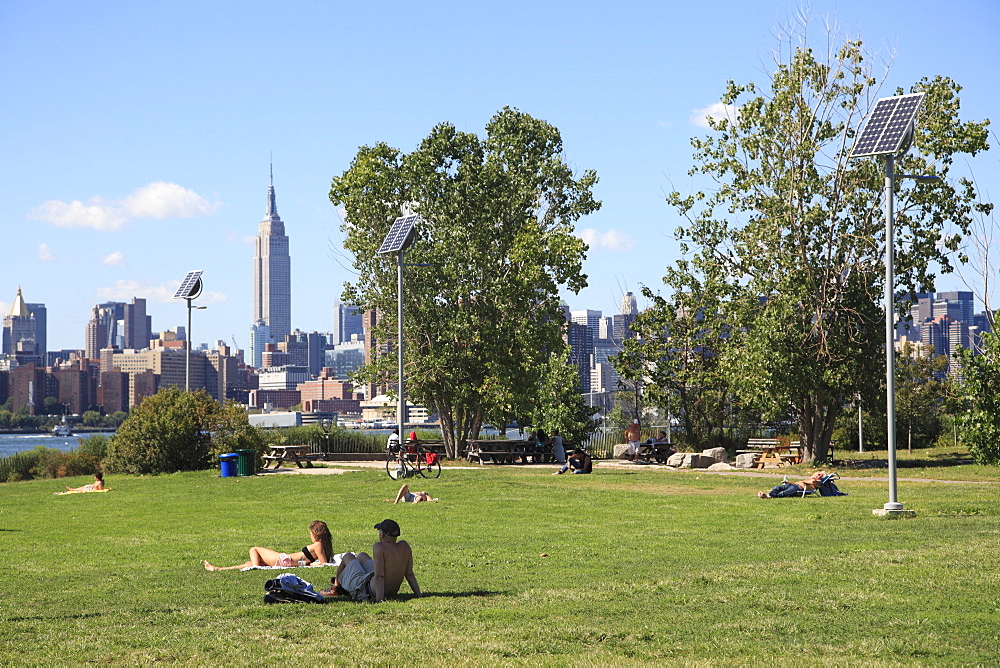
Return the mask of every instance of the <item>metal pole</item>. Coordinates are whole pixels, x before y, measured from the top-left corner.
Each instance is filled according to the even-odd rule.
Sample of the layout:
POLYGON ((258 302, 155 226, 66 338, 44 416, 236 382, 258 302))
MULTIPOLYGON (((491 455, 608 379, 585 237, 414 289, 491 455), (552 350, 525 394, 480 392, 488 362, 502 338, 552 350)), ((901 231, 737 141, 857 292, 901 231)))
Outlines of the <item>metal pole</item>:
POLYGON ((190 361, 191 347, 192 299, 186 299, 187 305, 187 321, 186 344, 186 372, 185 389, 188 393, 190 390, 190 361))
POLYGON ((859 447, 859 452, 862 453, 864 452, 863 445, 863 433, 862 412, 862 408, 861 397, 859 393, 858 398, 858 425, 859 447))
POLYGON ((897 500, 895 400, 894 363, 894 272, 893 268, 894 260, 893 210, 894 200, 894 157, 889 153, 884 159, 885 185, 886 261, 885 304, 886 350, 887 425, 889 489, 889 500, 884 506, 884 510, 902 510, 903 504, 897 500))
POLYGON ((403 436, 407 417, 406 413, 404 383, 403 358, 404 347, 403 340, 403 260, 404 254, 401 250, 397 255, 397 324, 398 384, 397 422, 401 437, 403 436))

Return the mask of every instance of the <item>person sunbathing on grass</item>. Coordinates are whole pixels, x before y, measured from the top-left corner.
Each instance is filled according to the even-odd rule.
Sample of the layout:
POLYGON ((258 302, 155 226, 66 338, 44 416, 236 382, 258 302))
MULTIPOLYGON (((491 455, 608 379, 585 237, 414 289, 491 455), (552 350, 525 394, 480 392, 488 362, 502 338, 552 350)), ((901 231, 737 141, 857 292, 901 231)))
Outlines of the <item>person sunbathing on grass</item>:
POLYGON ((226 567, 214 566, 206 560, 203 563, 205 569, 211 571, 242 569, 254 566, 269 566, 290 567, 303 560, 309 565, 321 565, 327 563, 333 555, 332 546, 332 537, 326 523, 321 521, 314 521, 308 526, 312 543, 304 547, 298 552, 292 554, 280 553, 272 549, 260 547, 252 547, 249 552, 250 560, 238 565, 226 567))
MULTIPOLYGON (((393 504, 404 503, 413 503, 434 501, 438 501, 438 498, 432 498, 427 491, 410 492, 408 485, 404 483, 401 487, 393 504)), ((384 499, 385 501, 389 501, 391 499, 384 499)))
POLYGON ((803 491, 808 490, 813 490, 818 488, 822 480, 827 474, 822 471, 818 471, 807 479, 795 482, 783 482, 776 486, 769 492, 762 491, 758 492, 758 497, 763 499, 802 496, 803 491))
POLYGON ((105 489, 103 478, 103 474, 100 472, 95 472, 95 482, 79 487, 74 488, 72 487, 66 486, 66 490, 70 492, 84 492, 101 491, 105 489))

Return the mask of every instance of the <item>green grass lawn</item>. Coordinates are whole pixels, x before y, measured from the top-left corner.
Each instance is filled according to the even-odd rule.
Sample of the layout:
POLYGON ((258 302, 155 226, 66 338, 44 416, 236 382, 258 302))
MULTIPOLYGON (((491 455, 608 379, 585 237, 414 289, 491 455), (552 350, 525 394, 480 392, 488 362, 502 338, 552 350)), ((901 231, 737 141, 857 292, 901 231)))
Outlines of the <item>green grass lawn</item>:
MULTIPOLYGON (((996 664, 1000 655, 1000 484, 900 484, 900 499, 919 514, 914 520, 878 520, 870 511, 886 502, 886 484, 877 480, 843 482, 847 497, 761 500, 754 495, 774 480, 656 470, 598 470, 594 475, 552 477, 543 469, 487 466, 480 470, 447 470, 439 480, 413 482, 442 498, 440 503, 393 506, 380 500, 394 495, 398 486, 380 470, 325 476, 276 475, 221 479, 213 471, 150 477, 109 476, 110 493, 52 496, 65 483, 84 484, 85 478, 0 484, 0 536, 5 561, 0 573, 0 664, 114 663, 420 665, 563 664, 865 664, 996 664), (317 518, 330 523, 336 552, 369 550, 376 533, 371 527, 386 516, 396 519, 415 552, 415 571, 425 595, 372 606, 336 599, 325 605, 263 605, 263 583, 277 571, 205 572, 201 560, 227 565, 244 561, 252 544, 295 551, 308 541, 307 524, 317 518)), ((295 570, 313 584, 326 584, 333 568, 295 570)))

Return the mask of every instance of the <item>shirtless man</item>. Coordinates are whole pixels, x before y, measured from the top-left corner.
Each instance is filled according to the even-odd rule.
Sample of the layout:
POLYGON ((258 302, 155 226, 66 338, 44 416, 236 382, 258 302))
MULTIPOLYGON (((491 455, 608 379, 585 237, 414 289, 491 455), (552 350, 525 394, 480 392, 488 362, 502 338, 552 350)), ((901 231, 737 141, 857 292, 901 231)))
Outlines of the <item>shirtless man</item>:
POLYGON ((325 596, 336 595, 349 595, 356 600, 382 602, 388 597, 396 595, 403 580, 405 578, 415 596, 420 596, 421 592, 412 568, 412 550, 406 541, 397 541, 400 531, 399 525, 391 519, 386 519, 374 527, 379 533, 379 541, 373 544, 373 557, 362 552, 355 555, 351 553, 344 554, 335 576, 332 589, 321 593, 325 596))

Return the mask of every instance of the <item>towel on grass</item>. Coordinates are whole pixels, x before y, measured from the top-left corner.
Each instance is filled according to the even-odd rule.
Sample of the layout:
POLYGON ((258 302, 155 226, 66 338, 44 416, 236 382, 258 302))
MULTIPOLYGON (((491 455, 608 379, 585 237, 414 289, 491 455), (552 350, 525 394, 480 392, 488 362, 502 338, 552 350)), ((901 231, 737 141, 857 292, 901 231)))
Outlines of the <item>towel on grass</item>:
POLYGON ((54 495, 61 495, 81 493, 91 493, 106 492, 111 491, 110 487, 98 490, 70 490, 58 492, 55 492, 54 495))
MULTIPOLYGON (((275 569, 286 570, 292 568, 300 568, 296 565, 290 566, 251 566, 240 569, 241 571, 260 570, 277 570, 275 569)), ((304 568, 315 568, 330 566, 338 567, 342 559, 344 553, 334 555, 331 561, 317 566, 308 565, 304 568)))

